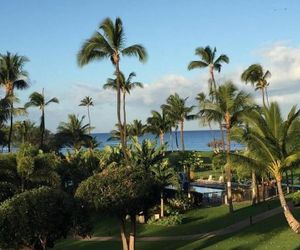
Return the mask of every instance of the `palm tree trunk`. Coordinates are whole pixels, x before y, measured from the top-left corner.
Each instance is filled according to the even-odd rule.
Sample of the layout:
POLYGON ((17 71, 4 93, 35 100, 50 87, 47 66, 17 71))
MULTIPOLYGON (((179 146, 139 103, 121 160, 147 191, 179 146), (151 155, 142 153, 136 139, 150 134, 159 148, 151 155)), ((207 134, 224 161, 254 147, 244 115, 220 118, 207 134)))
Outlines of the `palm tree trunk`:
POLYGON ((225 139, 224 132, 221 121, 219 123, 221 133, 222 145, 222 150, 224 150, 225 143, 225 139))
POLYGON ((91 124, 90 111, 90 107, 91 106, 87 105, 88 114, 89 126, 89 135, 91 135, 91 124))
POLYGON ((268 107, 269 107, 269 99, 268 94, 267 87, 265 87, 265 94, 268 107))
POLYGON ((163 145, 164 141, 164 133, 161 129, 160 131, 159 137, 160 139, 160 145, 163 145))
POLYGON ((232 213, 233 211, 232 195, 231 178, 231 170, 230 153, 230 141, 231 143, 230 134, 230 128, 227 128, 226 132, 227 142, 227 152, 226 156, 227 160, 226 168, 225 172, 226 171, 227 186, 226 191, 227 189, 227 200, 229 208, 229 212, 232 213))
POLYGON ((41 138, 40 145, 40 149, 43 149, 44 138, 45 126, 45 115, 44 108, 42 108, 41 124, 40 128, 41 130, 41 138))
POLYGON ((13 125, 13 103, 11 103, 10 112, 10 127, 9 131, 8 146, 8 152, 11 152, 11 143, 12 139, 13 125))
POLYGON ((265 97, 264 88, 262 88, 262 92, 263 104, 264 107, 267 107, 265 101, 265 97))
POLYGON ((161 195, 160 200, 161 201, 160 210, 161 210, 160 213, 161 218, 165 217, 164 216, 164 196, 163 191, 161 191, 161 195))
POLYGON ((122 125, 121 116, 121 89, 119 77, 120 76, 119 61, 116 62, 117 86, 117 113, 118 125, 120 133, 120 137, 122 148, 126 162, 128 162, 127 148, 126 146, 124 134, 124 129, 122 125))
POLYGON ((124 132, 123 130, 124 134, 124 140, 126 147, 127 145, 127 129, 126 114, 126 97, 125 99, 126 93, 124 89, 122 95, 123 93, 123 124, 124 132))
POLYGON ((129 250, 135 250, 135 245, 136 229, 136 216, 134 215, 132 215, 130 216, 131 220, 131 231, 129 239, 129 250))
POLYGON ((122 242, 123 250, 129 250, 128 245, 128 241, 126 235, 125 225, 125 221, 124 218, 120 218, 120 222, 121 238, 122 242))
POLYGON ((282 188, 281 179, 281 175, 279 178, 275 178, 277 179, 277 183, 278 191, 280 202, 284 212, 284 214, 289 225, 292 230, 297 233, 300 233, 300 226, 299 222, 295 219, 290 210, 286 202, 282 188))
POLYGON ((265 183, 263 175, 261 176, 262 190, 262 199, 264 203, 265 200, 265 183))
POLYGON ((215 95, 217 90, 216 85, 214 74, 214 69, 213 65, 208 66, 210 67, 210 73, 212 84, 212 88, 210 91, 213 90, 214 93, 212 93, 212 100, 213 100, 215 99, 215 95))
POLYGON ((286 187, 287 193, 290 193, 289 180, 288 170, 285 171, 286 177, 286 187))
POLYGON ((179 124, 180 122, 180 131, 181 143, 182 151, 185 151, 184 138, 184 121, 180 121, 179 124))
POLYGON ((252 205, 258 204, 257 203, 257 192, 258 192, 257 188, 256 179, 256 175, 255 170, 252 170, 252 185, 251 183, 252 191, 252 205))
POLYGON ((178 128, 176 125, 175 132, 175 139, 177 151, 179 149, 178 140, 178 132, 177 134, 178 130, 178 128))

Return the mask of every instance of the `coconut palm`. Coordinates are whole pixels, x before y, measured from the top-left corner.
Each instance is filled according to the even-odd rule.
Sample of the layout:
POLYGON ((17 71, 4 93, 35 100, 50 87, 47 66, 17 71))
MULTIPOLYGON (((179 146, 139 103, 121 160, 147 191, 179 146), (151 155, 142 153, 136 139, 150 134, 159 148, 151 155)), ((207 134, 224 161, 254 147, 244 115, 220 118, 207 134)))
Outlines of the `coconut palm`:
POLYGON ((160 140, 160 145, 163 145, 164 143, 164 137, 165 133, 171 131, 172 126, 172 122, 170 118, 164 110, 161 110, 161 112, 155 111, 154 110, 150 112, 152 116, 147 119, 148 128, 146 129, 150 132, 158 136, 160 140))
POLYGON ((267 88, 270 84, 266 80, 271 77, 271 74, 269 70, 264 71, 263 67, 259 64, 252 64, 243 72, 240 79, 246 83, 250 82, 252 86, 255 86, 255 90, 260 90, 262 94, 263 104, 265 106, 269 103, 268 100, 267 88))
POLYGON ((293 216, 286 202, 282 188, 282 179, 283 173, 286 169, 299 166, 300 160, 300 143, 298 139, 300 135, 300 110, 296 110, 296 106, 292 107, 286 119, 283 118, 278 103, 271 103, 269 108, 265 107, 260 110, 251 112, 246 116, 244 118, 247 123, 249 123, 250 128, 248 132, 244 134, 244 142, 249 150, 252 152, 250 157, 238 155, 232 155, 233 160, 238 161, 256 168, 264 169, 267 171, 276 179, 279 197, 287 222, 293 231, 300 233, 300 224, 293 216))
POLYGON ((231 149, 230 147, 231 143, 231 130, 234 126, 239 124, 241 120, 242 115, 248 112, 253 109, 252 100, 249 94, 248 94, 243 91, 239 91, 235 85, 231 82, 227 82, 223 85, 219 86, 215 94, 216 98, 215 102, 209 100, 203 101, 200 111, 200 115, 210 117, 208 118, 214 117, 218 122, 222 117, 222 124, 226 131, 226 137, 227 141, 226 146, 226 167, 225 165, 227 184, 226 188, 227 194, 227 200, 229 207, 229 211, 233 212, 232 198, 231 183, 231 176, 232 178, 231 169, 230 153, 231 149))
MULTIPOLYGON (((216 48, 213 49, 209 46, 204 47, 200 47, 196 48, 195 53, 195 55, 199 56, 201 60, 197 61, 191 61, 188 66, 188 70, 191 70, 197 68, 209 68, 210 79, 209 84, 209 88, 210 94, 212 94, 217 91, 216 90, 216 83, 214 75, 214 71, 216 70, 220 73, 223 62, 224 63, 228 64, 229 63, 229 59, 227 55, 223 54, 221 54, 217 59, 216 56, 216 52, 217 52, 216 48)), ((212 97, 213 99, 213 94, 212 97)))
POLYGON ((40 148, 43 149, 44 143, 45 124, 45 107, 49 105, 51 103, 59 103, 59 100, 55 97, 45 101, 44 90, 43 88, 42 93, 37 92, 33 92, 29 97, 29 103, 28 101, 25 105, 25 108, 33 107, 37 107, 40 109, 41 113, 40 131, 41 133, 40 144, 40 148))
MULTIPOLYGON (((109 58, 115 68, 116 75, 119 76, 120 72, 120 62, 121 56, 136 56, 140 61, 144 62, 147 58, 147 54, 145 49, 142 45, 138 44, 130 45, 132 46, 125 47, 125 35, 123 27, 122 20, 118 17, 114 22, 109 18, 104 19, 99 26, 99 31, 95 32, 92 37, 85 41, 80 50, 78 54, 78 62, 79 66, 83 66, 93 61, 109 58)), ((117 116, 119 129, 121 133, 121 141, 124 152, 126 151, 126 143, 123 131, 121 117, 121 83, 117 79, 117 116)))
POLYGON ((128 124, 128 130, 129 130, 128 132, 130 136, 135 136, 139 137, 145 134, 147 127, 147 125, 143 124, 141 120, 136 120, 135 118, 132 123, 128 124))
POLYGON ((61 144, 61 145, 70 146, 74 148, 75 150, 79 151, 80 149, 83 145, 87 145, 92 139, 92 137, 88 134, 89 130, 89 124, 83 124, 83 121, 85 117, 83 115, 80 120, 75 114, 69 114, 68 117, 68 122, 61 122, 57 129, 57 131, 58 131, 56 135, 59 140, 60 140, 61 144))
MULTIPOLYGON (((119 71, 119 76, 114 79, 110 78, 107 79, 107 83, 103 85, 104 90, 105 89, 110 89, 117 90, 118 88, 118 82, 119 80, 121 90, 122 98, 121 105, 123 108, 123 128, 127 127, 126 116, 126 94, 130 94, 131 90, 137 87, 143 88, 143 84, 140 82, 133 82, 131 79, 137 75, 133 72, 131 72, 127 78, 126 80, 125 77, 123 73, 119 71)), ((126 130, 124 130, 124 137, 126 140, 127 135, 126 130)))
POLYGON ((82 99, 79 105, 79 106, 83 106, 87 107, 88 114, 89 128, 89 134, 91 134, 91 124, 90 109, 91 106, 95 106, 94 105, 92 98, 90 96, 86 96, 86 97, 82 99))
MULTIPOLYGON (((26 80, 24 80, 29 74, 23 69, 25 64, 25 63, 29 61, 26 57, 15 54, 11 54, 9 51, 5 54, 0 54, 0 85, 4 86, 5 92, 5 97, 13 97, 14 95, 14 89, 24 89, 29 86, 26 80)), ((9 107, 10 112, 9 117, 10 115, 10 127, 8 139, 8 151, 11 152, 11 143, 13 128, 13 103, 14 97, 10 100, 10 109, 9 107)))
POLYGON ((189 114, 193 111, 194 106, 186 106, 186 104, 187 98, 181 98, 176 92, 174 95, 170 95, 167 99, 167 103, 161 106, 161 107, 169 116, 175 123, 179 125, 180 129, 181 147, 183 152, 185 150, 184 141, 184 123, 186 119, 190 119, 194 118, 194 116, 189 114))

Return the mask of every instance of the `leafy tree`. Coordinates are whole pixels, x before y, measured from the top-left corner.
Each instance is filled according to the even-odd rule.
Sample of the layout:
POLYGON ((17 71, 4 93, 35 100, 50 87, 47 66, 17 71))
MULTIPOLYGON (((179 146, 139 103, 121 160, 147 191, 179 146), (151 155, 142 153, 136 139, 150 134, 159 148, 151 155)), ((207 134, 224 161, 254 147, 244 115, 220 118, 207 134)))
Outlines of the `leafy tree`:
POLYGON ((263 105, 266 106, 266 100, 268 105, 269 105, 268 99, 267 88, 269 86, 269 82, 267 82, 267 79, 271 77, 271 74, 269 70, 264 71, 263 67, 259 64, 252 64, 243 72, 241 76, 241 80, 247 83, 249 82, 254 86, 255 84, 255 90, 260 90, 262 94, 263 101, 263 105))
POLYGON ((5 54, 0 54, 0 85, 4 86, 5 92, 5 98, 9 98, 9 105, 10 127, 8 139, 8 151, 11 152, 11 143, 13 128, 13 121, 14 109, 13 105, 14 101, 14 89, 24 89, 28 87, 28 83, 24 80, 29 74, 23 69, 25 64, 28 60, 25 56, 20 56, 17 54, 11 54, 9 51, 5 54))
POLYGON ((121 133, 121 142, 125 153, 126 149, 126 143, 123 131, 121 117, 121 84, 119 80, 120 70, 120 62, 121 56, 136 56, 140 61, 144 62, 147 58, 147 54, 145 49, 141 44, 136 44, 126 47, 125 44, 125 35, 122 20, 118 17, 114 22, 109 18, 104 19, 99 26, 99 31, 95 32, 94 35, 83 44, 78 54, 78 63, 81 67, 93 61, 98 60, 109 58, 115 68, 116 75, 118 80, 117 85, 117 115, 119 130, 121 133))
POLYGON ((192 106, 187 106, 186 104, 187 98, 181 98, 176 92, 174 95, 170 95, 167 99, 167 103, 161 106, 162 109, 168 114, 171 119, 172 120, 179 124, 180 130, 180 134, 182 151, 186 150, 185 149, 184 142, 184 121, 187 119, 192 119, 195 117, 192 115, 190 115, 194 107, 192 106))
POLYGON ((229 206, 229 211, 233 212, 232 198, 231 183, 232 175, 230 155, 231 147, 230 149, 231 141, 231 131, 233 127, 241 123, 241 118, 243 114, 247 114, 253 107, 252 100, 249 94, 248 94, 243 91, 239 91, 235 85, 230 82, 226 82, 226 83, 218 87, 216 94, 215 92, 216 100, 215 102, 208 100, 204 100, 201 106, 200 112, 201 116, 214 117, 219 120, 221 117, 222 121, 222 124, 226 130, 226 137, 227 141, 226 146, 226 164, 225 168, 227 185, 226 187, 227 195, 227 199, 229 206))
POLYGON ((91 133, 91 122, 90 111, 90 107, 94 106, 94 104, 92 98, 89 96, 87 96, 83 99, 82 99, 79 105, 79 106, 83 106, 87 107, 88 114, 89 126, 89 136, 91 133))
POLYGON ((136 219, 136 215, 145 208, 145 204, 149 204, 153 198, 153 187, 155 182, 150 174, 140 167, 132 167, 128 168, 120 165, 116 168, 110 168, 100 174, 95 175, 82 182, 79 186, 76 192, 76 196, 88 202, 94 206, 96 210, 113 215, 118 217, 120 223, 122 243, 124 250, 135 250, 136 219), (131 230, 129 235, 127 234, 125 221, 126 215, 130 215, 131 223, 131 230))
POLYGON ((63 237, 66 237, 72 226, 73 211, 74 205, 74 200, 66 194, 58 190, 43 187, 41 188, 27 191, 3 202, 0 206, 0 247, 4 249, 20 249, 25 247, 29 247, 33 249, 47 249, 47 247, 53 247, 55 241, 63 237))
POLYGON ((55 97, 47 101, 45 99, 44 92, 44 88, 42 92, 42 93, 35 92, 30 95, 29 98, 29 102, 28 102, 25 104, 25 108, 32 107, 30 106, 37 107, 41 110, 41 121, 40 126, 41 136, 40 143, 40 147, 42 150, 44 146, 44 142, 45 124, 45 107, 51 103, 59 103, 59 100, 55 97))
POLYGON ((56 136, 59 141, 60 146, 61 145, 73 147, 76 150, 80 150, 80 148, 84 145, 88 144, 88 143, 92 138, 89 134, 88 136, 89 128, 89 124, 83 124, 84 116, 80 119, 74 114, 69 114, 68 117, 68 122, 61 122, 57 129, 58 132, 57 132, 56 136))
POLYGON ((191 70, 197 68, 209 68, 210 77, 209 86, 209 92, 213 99, 213 93, 217 91, 217 87, 214 75, 214 71, 216 70, 220 73, 223 62, 224 63, 228 64, 229 63, 229 59, 227 55, 223 54, 221 54, 217 59, 216 56, 216 52, 217 52, 216 48, 213 49, 209 46, 204 47, 200 47, 196 48, 195 53, 195 55, 199 56, 201 60, 197 61, 191 61, 188 66, 188 70, 191 70))
POLYGON ((127 78, 128 79, 125 79, 125 75, 121 72, 119 72, 119 75, 117 75, 116 79, 107 78, 107 83, 103 85, 104 89, 109 89, 118 90, 118 82, 119 82, 121 90, 122 97, 121 106, 123 106, 123 120, 124 137, 126 140, 127 132, 124 128, 127 127, 126 115, 126 94, 130 94, 131 90, 137 87, 143 88, 143 84, 140 82, 133 82, 131 79, 137 75, 133 72, 131 72, 127 78))

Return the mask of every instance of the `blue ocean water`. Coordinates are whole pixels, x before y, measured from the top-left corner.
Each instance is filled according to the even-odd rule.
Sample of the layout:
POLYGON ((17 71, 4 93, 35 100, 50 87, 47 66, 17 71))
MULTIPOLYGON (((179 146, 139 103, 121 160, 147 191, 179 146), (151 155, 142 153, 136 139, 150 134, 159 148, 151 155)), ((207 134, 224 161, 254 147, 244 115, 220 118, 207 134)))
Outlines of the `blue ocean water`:
MULTIPOLYGON (((211 151, 212 149, 207 145, 215 139, 220 141, 221 137, 221 132, 217 130, 200 130, 196 131, 184 131, 184 135, 185 149, 188 150, 211 151)), ((114 146, 118 144, 118 141, 108 141, 108 138, 112 135, 109 133, 94 133, 93 136, 100 142, 99 149, 103 149, 107 145, 114 146)), ((165 134, 164 140, 168 145, 168 150, 177 150, 176 141, 176 134, 174 131, 172 134, 168 133, 165 134)), ((147 134, 139 138, 140 142, 144 139, 158 140, 157 141, 159 144, 159 138, 152 134, 147 134)), ((232 150, 237 150, 243 148, 243 146, 235 142, 232 142, 231 147, 232 150)), ((181 148, 180 139, 180 133, 178 130, 177 134, 179 150, 181 148)))

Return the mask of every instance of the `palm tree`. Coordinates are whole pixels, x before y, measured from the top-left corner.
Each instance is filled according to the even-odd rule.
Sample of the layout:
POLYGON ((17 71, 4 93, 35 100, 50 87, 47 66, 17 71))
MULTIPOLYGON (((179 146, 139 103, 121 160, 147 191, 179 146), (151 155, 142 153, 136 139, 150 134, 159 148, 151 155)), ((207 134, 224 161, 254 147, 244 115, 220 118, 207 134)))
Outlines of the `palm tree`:
POLYGON ((251 153, 251 156, 235 155, 232 156, 233 160, 247 164, 258 169, 264 169, 267 171, 276 179, 279 197, 286 219, 293 232, 300 233, 300 224, 293 216, 286 202, 282 188, 282 176, 285 169, 299 166, 300 160, 300 143, 298 139, 300 135, 300 110, 296 110, 296 105, 292 107, 286 119, 283 118, 278 103, 271 103, 270 107, 264 107, 260 110, 256 110, 249 113, 244 118, 247 123, 249 123, 250 128, 247 133, 244 134, 244 142, 251 153))
POLYGON ((40 130, 41 134, 40 143, 40 147, 42 150, 44 146, 44 142, 45 124, 45 107, 51 103, 59 103, 59 101, 56 97, 52 98, 49 101, 45 100, 44 92, 44 88, 42 91, 42 93, 34 92, 29 96, 29 103, 28 101, 25 105, 25 108, 32 107, 38 107, 41 111, 41 115, 40 130))
MULTIPOLYGON (((25 63, 29 61, 26 57, 15 54, 11 54, 9 51, 5 54, 0 54, 0 85, 4 86, 5 92, 5 97, 12 97, 14 96, 14 89, 24 89, 28 87, 28 83, 24 80, 29 74, 23 69, 25 63)), ((11 143, 13 128, 13 98, 12 98, 10 104, 10 127, 8 141, 8 151, 11 152, 11 143)))
POLYGON ((172 127, 172 122, 170 118, 164 110, 160 111, 162 112, 154 111, 154 110, 150 112, 152 116, 147 119, 148 128, 146 129, 150 132, 158 136, 160 140, 160 145, 163 145, 164 143, 164 137, 165 133, 170 131, 172 127))
MULTIPOLYGON (((209 46, 204 47, 206 48, 200 47, 196 48, 195 53, 195 55, 199 56, 201 60, 197 61, 191 61, 188 66, 188 70, 191 70, 197 68, 204 68, 208 67, 210 76, 209 87, 210 94, 212 94, 217 91, 216 90, 216 83, 214 75, 214 71, 216 70, 220 73, 223 62, 224 63, 228 64, 229 63, 229 59, 227 55, 223 54, 221 54, 217 59, 216 56, 216 52, 217 52, 216 48, 213 49, 209 46)), ((213 94, 212 97, 213 99, 213 94)))
POLYGON ((80 120, 75 114, 69 114, 68 117, 68 122, 61 122, 57 129, 57 131, 58 131, 56 135, 59 140, 60 140, 62 146, 63 145, 70 146, 74 148, 75 150, 79 151, 80 149, 83 145, 87 145, 92 139, 92 138, 89 134, 88 136, 89 128, 89 124, 83 124, 83 121, 85 117, 83 115, 80 120))
POLYGON ((166 186, 170 185, 177 186, 178 184, 178 178, 176 173, 174 169, 169 165, 168 161, 164 161, 160 164, 157 164, 153 166, 152 165, 151 171, 152 171, 154 175, 156 180, 160 186, 161 188, 161 192, 160 196, 161 201, 160 208, 160 217, 163 218, 164 216, 164 190, 166 186))
POLYGON ((193 111, 194 106, 186 106, 186 104, 187 98, 180 98, 180 97, 176 92, 174 95, 170 95, 167 99, 167 104, 162 105, 161 107, 169 116, 172 120, 179 124, 180 130, 180 134, 182 151, 186 150, 185 149, 184 142, 184 122, 186 119, 190 119, 194 118, 194 116, 189 114, 193 111))
POLYGON ((90 111, 90 107, 93 106, 94 106, 94 104, 92 98, 90 96, 86 96, 83 100, 82 98, 80 105, 79 103, 79 106, 83 106, 87 107, 88 114, 89 126, 89 136, 91 133, 91 124, 90 111))
MULTIPOLYGON (((143 84, 140 82, 132 82, 132 78, 136 76, 137 75, 133 72, 130 73, 127 79, 125 79, 124 73, 120 72, 119 73, 119 77, 116 77, 116 79, 107 78, 107 83, 103 85, 104 90, 105 89, 110 89, 117 90, 118 88, 118 80, 120 85, 122 97, 121 106, 123 106, 123 127, 124 129, 127 125, 126 118, 126 93, 130 94, 131 90, 137 87, 143 88, 143 84)), ((125 142, 126 144, 127 133, 126 135, 126 130, 123 130, 124 134, 125 142)))
POLYGON ((263 102, 263 104, 266 108, 266 100, 268 105, 269 105, 267 90, 268 85, 270 84, 266 80, 271 77, 271 74, 269 70, 264 71, 263 67, 259 64, 252 64, 243 72, 240 79, 246 83, 250 82, 253 87, 255 84, 255 90, 260 90, 262 94, 263 102))
POLYGON ((219 122, 221 116, 222 120, 222 125, 226 130, 226 136, 227 140, 226 147, 226 167, 225 165, 227 184, 226 188, 227 194, 227 200, 229 207, 229 211, 233 212, 232 198, 231 183, 231 164, 230 160, 231 130, 234 126, 239 124, 241 119, 242 115, 248 112, 253 108, 252 104, 252 100, 249 94, 247 94, 243 91, 238 91, 237 87, 231 82, 227 82, 223 85, 219 86, 215 94, 216 98, 215 102, 208 100, 204 100, 200 108, 200 112, 201 116, 208 117, 210 120, 212 116, 219 122))
POLYGON ((128 132, 130 136, 135 136, 139 137, 145 134, 147 127, 147 125, 143 124, 141 120, 135 120, 137 119, 133 120, 133 122, 129 124, 128 129, 129 131, 128 132))
POLYGON ((85 41, 80 50, 78 54, 78 62, 79 66, 83 66, 93 61, 97 60, 101 60, 105 58, 109 58, 114 66, 117 77, 117 116, 119 129, 121 133, 121 141, 124 152, 126 151, 126 143, 123 131, 121 117, 121 84, 118 77, 120 74, 120 62, 121 56, 136 56, 140 61, 144 62, 147 58, 147 54, 145 49, 142 45, 138 44, 130 45, 132 46, 125 47, 125 35, 123 27, 122 21, 118 16, 114 22, 109 18, 104 19, 99 26, 99 31, 95 32, 91 38, 85 41))

